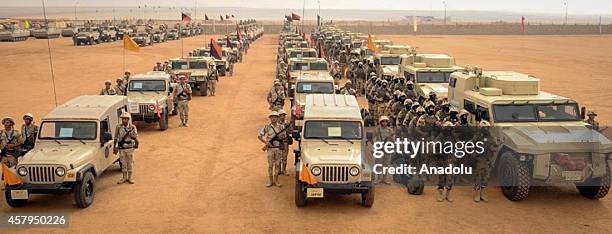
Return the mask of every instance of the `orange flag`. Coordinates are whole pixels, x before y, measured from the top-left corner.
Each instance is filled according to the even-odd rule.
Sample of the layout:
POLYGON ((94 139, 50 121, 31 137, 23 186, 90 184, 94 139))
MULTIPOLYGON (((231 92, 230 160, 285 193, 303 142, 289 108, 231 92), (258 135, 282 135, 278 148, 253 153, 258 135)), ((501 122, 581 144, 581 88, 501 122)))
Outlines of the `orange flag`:
POLYGON ((315 185, 317 183, 316 178, 312 174, 308 168, 306 164, 302 164, 302 169, 300 173, 300 180, 307 183, 311 185, 315 185))
POLYGON ((23 181, 10 169, 4 164, 2 164, 2 175, 3 173, 5 183, 9 185, 18 185, 23 183, 23 181))
POLYGON ((368 34, 367 47, 375 53, 375 54, 378 53, 378 48, 377 48, 371 35, 372 34, 368 34))
POLYGON ((140 50, 140 48, 136 42, 127 35, 123 37, 123 41, 124 49, 127 49, 134 52, 139 52, 140 50))

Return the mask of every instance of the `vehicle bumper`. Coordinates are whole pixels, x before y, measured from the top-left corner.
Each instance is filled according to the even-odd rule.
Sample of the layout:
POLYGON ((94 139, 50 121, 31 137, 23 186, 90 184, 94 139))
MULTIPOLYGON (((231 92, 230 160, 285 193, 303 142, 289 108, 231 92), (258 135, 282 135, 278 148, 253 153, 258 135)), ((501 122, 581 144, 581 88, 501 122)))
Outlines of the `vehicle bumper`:
POLYGON ((340 194, 363 193, 367 193, 372 186, 372 182, 370 181, 361 181, 363 182, 358 182, 350 184, 339 184, 321 183, 317 183, 317 187, 322 188, 323 188, 325 193, 340 194))
POLYGON ((151 122, 155 122, 159 121, 159 116, 158 118, 157 113, 149 113, 141 114, 143 113, 139 113, 135 114, 131 114, 133 122, 134 121, 140 121, 151 122))
POLYGON ((74 187, 74 183, 64 182, 65 183, 49 184, 24 184, 13 186, 8 186, 5 188, 7 191, 14 190, 28 190, 28 194, 56 194, 67 193, 72 192, 74 187))

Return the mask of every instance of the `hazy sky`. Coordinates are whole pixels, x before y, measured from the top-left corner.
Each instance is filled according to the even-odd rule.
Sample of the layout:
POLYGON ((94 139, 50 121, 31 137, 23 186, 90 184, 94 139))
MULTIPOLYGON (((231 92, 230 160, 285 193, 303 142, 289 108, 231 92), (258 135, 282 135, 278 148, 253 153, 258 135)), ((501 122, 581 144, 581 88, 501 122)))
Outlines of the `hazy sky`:
MULTIPOLYGON (((303 0, 297 0, 176 0, 78 0, 78 6, 132 6, 145 5, 178 6, 193 7, 197 1, 198 8, 213 7, 241 7, 264 8, 302 8, 303 0)), ((506 11, 532 13, 544 13, 559 14, 565 11, 564 0, 446 0, 448 11, 465 10, 490 11, 506 11)), ((369 9, 392 10, 442 10, 444 5, 441 0, 434 1, 414 0, 320 0, 321 8, 346 9, 369 9)), ((568 0, 569 14, 592 14, 597 15, 601 14, 608 15, 612 14, 612 0, 568 0)), ((0 7, 41 6, 41 0, 0 0, 0 7)), ((77 0, 47 0, 47 6, 74 6, 77 0)), ((317 0, 306 0, 306 8, 318 8, 317 0)))

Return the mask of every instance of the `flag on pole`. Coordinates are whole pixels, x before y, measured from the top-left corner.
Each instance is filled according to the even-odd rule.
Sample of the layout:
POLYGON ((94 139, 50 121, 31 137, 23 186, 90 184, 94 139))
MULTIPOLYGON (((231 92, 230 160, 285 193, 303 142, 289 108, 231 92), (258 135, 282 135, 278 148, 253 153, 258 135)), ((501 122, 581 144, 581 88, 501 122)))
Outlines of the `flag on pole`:
POLYGON ((231 18, 235 18, 235 14, 234 16, 232 13, 231 18))
POLYGON ((13 185, 18 185, 23 183, 23 182, 17 175, 14 171, 10 169, 7 165, 3 164, 2 165, 2 174, 4 178, 5 183, 12 186, 13 185))
POLYGON ((225 17, 225 19, 229 19, 230 17, 230 16, 226 14, 225 17))
POLYGON ((525 18, 523 15, 521 18, 521 26, 522 34, 526 33, 525 32, 525 18))
POLYGON ((205 20, 208 21, 209 19, 206 13, 205 15, 205 20))
POLYGON ((220 20, 223 21, 224 21, 224 19, 222 15, 220 15, 220 20))
POLYGON ((140 47, 139 46, 129 35, 125 35, 123 38, 123 43, 124 49, 127 49, 134 52, 138 52, 140 51, 140 47))
POLYGON ((24 27, 25 29, 29 29, 31 26, 29 21, 27 20, 25 20, 24 23, 24 27))
POLYGON ((318 51, 318 57, 320 58, 324 58, 325 56, 324 49, 322 45, 320 44, 322 43, 317 43, 318 51))
POLYGON ((291 22, 292 21, 292 17, 288 15, 286 15, 285 18, 288 22, 291 22))
POLYGON ((316 178, 312 174, 308 168, 306 164, 302 163, 302 168, 300 172, 300 181, 306 182, 307 183, 311 185, 315 185, 317 183, 316 178))
POLYGON ((375 44, 371 35, 372 34, 368 34, 367 47, 375 53, 375 54, 378 53, 378 49, 375 44))
POLYGON ((157 116, 157 117, 161 119, 161 109, 158 101, 156 100, 155 108, 155 112, 157 116))
POLYGON ((302 17, 298 14, 294 13, 293 12, 291 16, 292 20, 300 20, 301 18, 302 17))
POLYGON ((211 39, 211 43, 210 51, 211 57, 213 57, 216 59, 221 60, 222 58, 222 50, 219 44, 212 38, 211 39))
POLYGON ((237 32, 237 37, 239 42, 243 41, 242 40, 242 36, 241 34, 242 34, 240 30, 240 27, 237 26, 237 30, 236 28, 237 32))
POLYGON ((321 18, 320 15, 317 15, 317 26, 321 26, 320 25, 321 18))
POLYGON ((190 23, 191 22, 191 18, 188 14, 184 13, 181 13, 181 17, 182 21, 186 23, 190 23))

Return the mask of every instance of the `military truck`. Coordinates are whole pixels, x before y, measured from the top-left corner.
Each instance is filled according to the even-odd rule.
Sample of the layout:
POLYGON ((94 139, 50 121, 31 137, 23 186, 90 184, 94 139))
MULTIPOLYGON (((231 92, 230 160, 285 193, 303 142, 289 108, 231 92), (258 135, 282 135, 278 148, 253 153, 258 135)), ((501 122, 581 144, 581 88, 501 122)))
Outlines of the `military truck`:
POLYGON ((479 69, 469 69, 474 71, 453 72, 450 77, 448 98, 452 105, 467 110, 470 114, 470 121, 474 123, 481 120, 488 120, 492 125, 492 136, 500 142, 501 146, 496 155, 497 176, 503 193, 508 200, 517 201, 525 199, 528 195, 530 188, 535 185, 553 186, 558 185, 574 185, 582 196, 592 199, 599 199, 605 197, 610 188, 610 164, 612 164, 612 143, 604 136, 598 132, 589 128, 583 121, 584 110, 580 110, 577 101, 540 90, 539 79, 530 75, 508 71, 497 71, 483 72, 479 69))
POLYGON ((176 40, 180 39, 180 35, 177 29, 170 29, 169 31, 168 29, 167 36, 167 40, 176 40))
POLYGON ((16 167, 16 173, 23 182, 21 185, 7 186, 5 190, 5 196, 7 204, 12 207, 22 207, 26 205, 30 194, 51 194, 74 193, 74 197, 77 207, 84 208, 90 206, 94 201, 96 189, 96 179, 111 166, 119 160, 119 156, 113 153, 113 138, 116 126, 121 123, 119 116, 127 110, 127 98, 123 96, 79 96, 57 107, 42 119, 35 147, 20 159, 16 167))
POLYGON ((377 72, 377 77, 385 79, 389 81, 398 76, 399 66, 401 61, 400 54, 378 53, 374 55, 374 60, 373 62, 377 72))
POLYGON ((220 77, 221 76, 226 76, 229 65, 228 66, 229 62, 227 61, 227 57, 232 49, 228 48, 222 48, 222 58, 218 59, 211 57, 210 49, 206 47, 202 47, 195 50, 192 52, 193 57, 205 57, 209 59, 213 59, 215 62, 215 66, 220 77))
POLYGON ((331 77, 328 73, 314 72, 315 73, 305 72, 296 78, 295 84, 291 84, 288 91, 291 104, 291 122, 297 129, 301 129, 305 111, 306 97, 311 94, 335 94, 338 88, 333 77, 331 77))
POLYGON ((74 45, 78 46, 79 45, 91 45, 96 44, 100 42, 100 35, 99 30, 95 27, 85 27, 83 28, 79 28, 77 33, 73 38, 74 45))
POLYGON ((77 29, 74 27, 66 27, 61 30, 61 36, 64 37, 73 37, 77 32, 78 34, 78 29, 77 29))
POLYGON ((296 80, 300 77, 305 74, 311 73, 318 73, 329 74, 329 68, 328 64, 326 60, 322 58, 296 58, 294 59, 288 59, 288 72, 289 74, 287 78, 289 85, 294 84, 296 80))
POLYGON ((99 29, 100 35, 100 40, 106 42, 116 41, 117 39, 117 33, 114 26, 108 26, 104 27, 100 27, 99 29))
POLYGON ((152 35, 146 32, 139 32, 132 38, 139 46, 143 47, 147 46, 152 45, 152 35))
POLYGON ((27 40, 30 35, 30 31, 26 30, 18 29, 14 29, 10 30, 0 31, 0 41, 9 41, 13 42, 18 41, 23 41, 27 40))
POLYGON ((299 148, 295 150, 296 158, 296 167, 295 205, 299 207, 305 206, 309 198, 323 198, 328 194, 350 194, 357 193, 361 194, 361 204, 366 207, 372 207, 375 196, 375 187, 373 181, 372 165, 368 162, 374 161, 366 159, 365 149, 362 140, 364 136, 363 122, 358 103, 355 97, 351 95, 321 94, 313 94, 306 97, 306 111, 304 115, 304 126, 302 130, 293 132, 293 138, 300 141, 299 148), (301 175, 309 175, 314 177, 315 181, 308 181, 301 175))
POLYGON ((188 77, 190 86, 193 90, 198 92, 202 96, 208 96, 208 65, 213 58, 207 57, 188 57, 186 58, 180 58, 170 59, 169 62, 171 65, 171 69, 170 73, 175 79, 182 75, 188 77))
POLYGON ((448 91, 448 84, 451 73, 463 69, 462 67, 455 65, 455 59, 449 55, 441 54, 418 54, 415 52, 409 55, 402 55, 399 74, 404 76, 408 80, 415 82, 415 90, 418 95, 425 97, 432 91, 435 91, 438 98, 446 98, 448 91))
POLYGON ((43 26, 42 28, 32 29, 31 32, 31 36, 32 36, 38 39, 49 39, 56 38, 60 37, 61 31, 60 29, 52 27, 47 27, 43 26))
POLYGON ((132 121, 143 121, 147 123, 159 122, 159 129, 163 131, 168 129, 168 119, 169 115, 176 115, 178 102, 174 97, 174 90, 177 84, 172 82, 170 75, 162 71, 154 71, 143 74, 137 74, 130 77, 127 89, 127 95, 130 109, 129 110, 132 117, 132 121))
POLYGON ((287 49, 287 59, 294 58, 317 58, 318 56, 316 49, 312 48, 290 48, 292 49, 287 49))
POLYGON ((155 30, 152 34, 152 40, 154 43, 158 43, 165 42, 167 40, 166 33, 162 30, 155 30))

